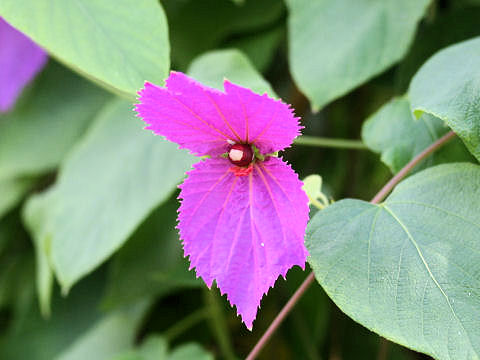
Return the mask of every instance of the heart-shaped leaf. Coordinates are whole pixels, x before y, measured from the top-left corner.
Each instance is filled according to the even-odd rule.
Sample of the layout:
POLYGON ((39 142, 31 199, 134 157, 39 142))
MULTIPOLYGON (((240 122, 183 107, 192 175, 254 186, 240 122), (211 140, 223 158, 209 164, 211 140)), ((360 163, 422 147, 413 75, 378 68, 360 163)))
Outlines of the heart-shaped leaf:
POLYGON ((318 281, 337 305, 352 318, 378 334, 408 347, 431 355, 437 359, 478 359, 480 355, 480 329, 477 315, 480 304, 480 224, 478 220, 480 197, 480 167, 473 164, 447 164, 430 168, 416 174, 400 184, 383 204, 377 205, 358 200, 342 200, 317 213, 311 221, 307 230, 306 244, 310 253, 309 262, 318 281))

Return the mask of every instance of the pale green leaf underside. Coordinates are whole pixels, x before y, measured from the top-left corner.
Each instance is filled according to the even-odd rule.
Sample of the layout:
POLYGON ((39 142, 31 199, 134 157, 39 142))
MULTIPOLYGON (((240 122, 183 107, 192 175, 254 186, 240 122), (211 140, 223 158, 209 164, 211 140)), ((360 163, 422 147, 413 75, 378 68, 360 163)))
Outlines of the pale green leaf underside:
POLYGON ((169 48, 167 22, 163 10, 157 0, 138 0, 133 3, 129 0, 73 0, 69 1, 59 0, 34 0, 22 1, 21 5, 15 0, 1 0, 0 5, 0 14, 11 24, 29 36, 51 54, 64 63, 102 85, 132 98, 142 86, 145 80, 161 83, 166 76, 169 69, 169 48))
POLYGON ((38 244, 49 249, 50 262, 64 290, 68 290, 76 281, 97 267, 123 244, 131 234, 153 209, 167 199, 192 164, 193 157, 177 149, 175 145, 167 142, 142 129, 142 122, 135 117, 130 103, 116 100, 106 106, 86 136, 62 165, 57 183, 49 192, 35 196, 27 203, 25 214, 26 221, 38 244))
POLYGON ((437 53, 424 64, 412 79, 409 90, 409 96, 414 114, 418 117, 424 112, 429 113, 445 121, 464 142, 471 153, 480 161, 480 36, 476 38, 451 46, 437 53))
POLYGON ((273 97, 277 97, 270 85, 255 68, 247 57, 241 51, 233 50, 220 50, 208 52, 196 58, 189 67, 188 74, 205 85, 213 87, 223 91, 223 82, 225 78, 236 84, 249 88, 253 91, 262 94, 266 92, 273 97))
POLYGON ((472 164, 449 164, 434 167, 420 172, 401 183, 382 205, 375 205, 358 200, 341 200, 317 214, 308 225, 306 245, 310 253, 309 261, 319 282, 334 301, 344 312, 363 325, 383 336, 413 349, 432 355, 437 359, 480 359, 480 329, 478 322, 480 303, 480 233, 479 211, 480 195, 480 167, 472 164))
POLYGON ((426 0, 297 0, 286 0, 289 7, 289 60, 291 72, 297 85, 310 100, 314 109, 318 109, 380 73, 403 57, 407 50, 414 35, 417 23, 422 17, 430 1, 426 0))

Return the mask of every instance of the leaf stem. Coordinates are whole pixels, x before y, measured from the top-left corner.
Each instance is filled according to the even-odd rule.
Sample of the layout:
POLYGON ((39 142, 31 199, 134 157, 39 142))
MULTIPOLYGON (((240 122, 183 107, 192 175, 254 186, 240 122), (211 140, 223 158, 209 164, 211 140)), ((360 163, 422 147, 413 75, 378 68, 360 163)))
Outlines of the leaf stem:
POLYGON ((287 315, 296 304, 315 279, 313 273, 310 273, 304 281, 289 300, 276 317, 267 330, 260 339, 245 360, 251 360, 255 359, 258 354, 262 349, 279 326, 287 315))
POLYGON ((170 342, 171 341, 198 323, 202 321, 209 316, 207 308, 202 308, 195 311, 178 322, 171 327, 166 330, 163 334, 166 339, 170 342))
POLYGON ((376 204, 382 201, 393 189, 411 170, 423 160, 438 149, 455 136, 455 132, 451 131, 433 143, 419 154, 416 156, 395 175, 375 196, 371 201, 371 203, 376 204))
MULTIPOLYGON (((313 272, 308 275, 304 281, 291 297, 287 303, 278 314, 247 357, 246 360, 251 360, 255 359, 282 322, 313 282, 315 278, 313 272)), ((415 157, 396 174, 374 197, 371 201, 371 203, 376 204, 384 199, 388 194, 408 173, 412 169, 431 154, 437 150, 455 136, 455 132, 451 131, 436 141, 415 157)))
POLYGON ((299 145, 311 146, 324 147, 339 148, 346 149, 367 149, 366 145, 362 141, 358 140, 340 139, 319 137, 303 135, 294 140, 294 144, 299 145))

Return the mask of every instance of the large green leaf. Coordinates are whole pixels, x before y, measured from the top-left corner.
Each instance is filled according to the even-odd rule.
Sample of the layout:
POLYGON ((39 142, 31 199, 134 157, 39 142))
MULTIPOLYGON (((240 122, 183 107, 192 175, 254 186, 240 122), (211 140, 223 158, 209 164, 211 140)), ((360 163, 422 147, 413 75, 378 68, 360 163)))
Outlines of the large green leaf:
POLYGON ((289 55, 291 72, 298 86, 311 101, 314 109, 318 109, 380 73, 403 57, 407 50, 415 32, 417 22, 421 19, 430 0, 355 0, 286 0, 289 7, 289 55))
POLYGON ((449 47, 437 53, 424 64, 414 77, 410 85, 409 96, 414 114, 419 117, 424 113, 432 114, 446 122, 464 142, 471 153, 480 161, 480 37, 472 39, 449 47))
POLYGON ((0 216, 14 206, 35 183, 37 176, 55 169, 68 151, 81 136, 95 115, 108 97, 107 93, 52 61, 35 82, 33 88, 28 91, 12 112, 0 116, 0 216))
MULTIPOLYGON (((237 5, 228 0, 188 0, 184 1, 172 0, 162 0, 169 22, 172 51, 172 63, 181 70, 185 70, 194 58, 204 52, 225 44, 229 38, 240 39, 254 35, 258 37, 260 33, 273 25, 280 19, 284 9, 283 1, 273 0, 245 0, 243 4, 237 5)), ((261 52, 266 50, 261 48, 261 52)))
POLYGON ((116 100, 107 105, 87 135, 68 157, 61 167, 57 184, 49 192, 35 196, 27 203, 25 214, 26 222, 37 243, 45 252, 65 292, 79 279, 94 269, 120 247, 154 208, 167 199, 191 165, 193 158, 184 151, 178 150, 174 144, 165 141, 142 129, 142 122, 135 117, 130 103, 116 100))
POLYGON ((0 5, 0 13, 7 21, 30 37, 62 62, 106 87, 133 98, 146 79, 160 84, 166 76, 169 69, 169 49, 167 23, 163 10, 157 0, 138 0, 133 3, 129 0, 75 0, 71 1, 57 0, 24 0, 20 6, 17 0, 1 0, 0 5))
POLYGON ((345 313, 368 328, 387 338, 411 348, 431 355, 438 359, 480 359, 480 330, 477 316, 480 305, 480 228, 478 213, 480 198, 480 169, 479 165, 458 163, 437 166, 418 173, 398 185, 384 203, 376 205, 358 200, 342 200, 317 213, 308 226, 306 245, 310 253, 309 262, 318 281, 334 301, 345 313))
MULTIPOLYGON (((414 157, 447 132, 448 128, 443 121, 429 114, 424 114, 417 122, 412 115, 410 108, 410 103, 406 97, 393 98, 363 123, 362 134, 362 140, 373 151, 381 153, 381 159, 395 174, 399 171, 414 157)), ((414 169, 419 170, 432 165, 446 162, 465 161, 474 160, 458 138, 453 140, 429 157, 414 169)))
POLYGON ((235 83, 249 88, 258 93, 263 93, 267 92, 270 96, 276 97, 275 93, 267 81, 264 80, 262 76, 253 66, 246 56, 241 52, 237 50, 219 50, 205 53, 194 60, 188 70, 188 74, 204 84, 218 89, 223 90, 223 82, 225 78, 235 83))

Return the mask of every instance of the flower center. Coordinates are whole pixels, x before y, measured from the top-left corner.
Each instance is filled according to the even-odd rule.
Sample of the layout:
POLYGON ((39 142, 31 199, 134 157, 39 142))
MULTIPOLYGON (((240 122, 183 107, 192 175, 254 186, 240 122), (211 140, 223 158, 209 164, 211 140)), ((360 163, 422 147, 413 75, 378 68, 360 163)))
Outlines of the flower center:
POLYGON ((248 166, 253 160, 254 153, 251 146, 246 144, 240 144, 238 143, 231 146, 228 152, 228 158, 234 165, 239 166, 248 166))

